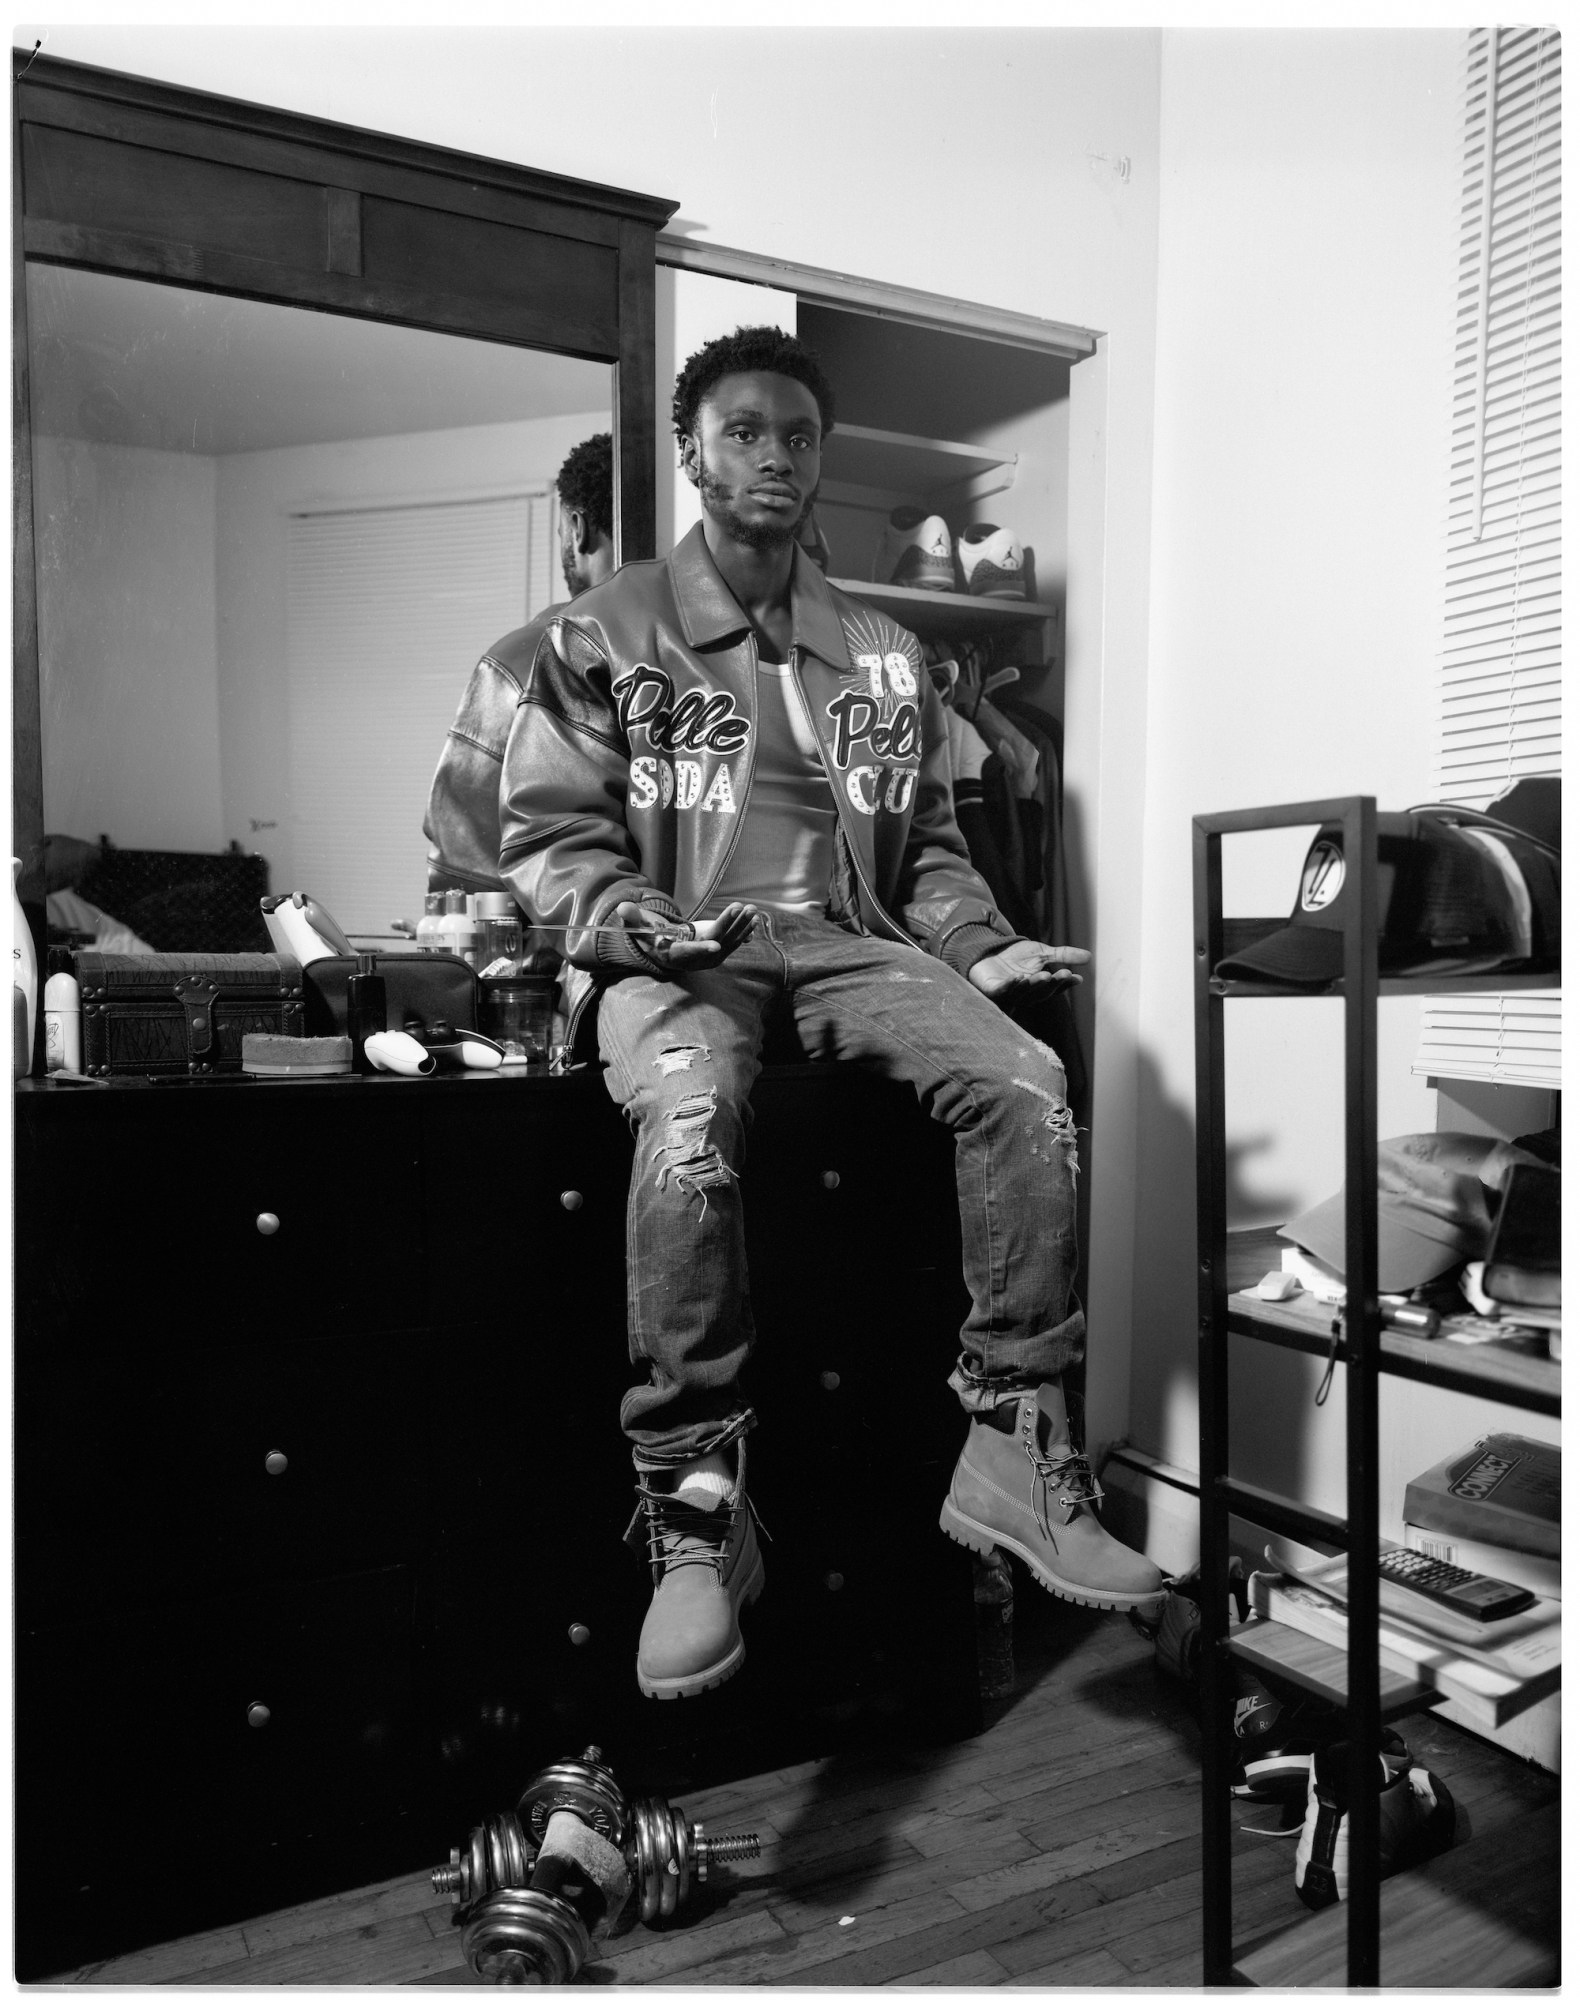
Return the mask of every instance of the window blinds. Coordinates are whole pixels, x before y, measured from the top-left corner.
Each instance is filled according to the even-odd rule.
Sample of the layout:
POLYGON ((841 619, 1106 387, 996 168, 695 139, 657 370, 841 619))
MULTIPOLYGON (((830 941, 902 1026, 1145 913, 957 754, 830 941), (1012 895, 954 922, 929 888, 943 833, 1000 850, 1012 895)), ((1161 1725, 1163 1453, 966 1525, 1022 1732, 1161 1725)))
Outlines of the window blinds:
MULTIPOLYGON (((1560 35, 1553 29, 1505 27, 1473 30, 1468 40, 1444 636, 1441 658, 1437 797, 1483 808, 1519 777, 1560 771, 1560 35)), ((1559 1003, 1557 995, 1458 996, 1424 1003, 1416 1073, 1549 1088, 1559 1084, 1559 1003)))
POLYGON ((488 646, 551 602, 556 571, 553 494, 541 492, 481 500, 336 511, 295 516, 290 522, 288 659, 290 768, 296 881, 284 886, 308 889, 350 932, 387 933, 393 920, 422 915, 427 846, 421 827, 439 754, 471 669, 488 646))

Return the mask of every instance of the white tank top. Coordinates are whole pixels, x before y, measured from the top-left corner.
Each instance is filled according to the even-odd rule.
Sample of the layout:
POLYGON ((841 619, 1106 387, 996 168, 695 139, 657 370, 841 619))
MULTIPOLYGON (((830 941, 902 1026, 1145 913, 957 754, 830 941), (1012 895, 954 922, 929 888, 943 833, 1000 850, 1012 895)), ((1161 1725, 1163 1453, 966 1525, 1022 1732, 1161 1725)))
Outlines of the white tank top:
POLYGON ((828 900, 836 813, 833 797, 802 698, 792 683, 790 666, 758 661, 758 743, 751 788, 737 844, 724 874, 701 914, 716 915, 728 902, 739 901, 786 912, 821 912, 828 900))

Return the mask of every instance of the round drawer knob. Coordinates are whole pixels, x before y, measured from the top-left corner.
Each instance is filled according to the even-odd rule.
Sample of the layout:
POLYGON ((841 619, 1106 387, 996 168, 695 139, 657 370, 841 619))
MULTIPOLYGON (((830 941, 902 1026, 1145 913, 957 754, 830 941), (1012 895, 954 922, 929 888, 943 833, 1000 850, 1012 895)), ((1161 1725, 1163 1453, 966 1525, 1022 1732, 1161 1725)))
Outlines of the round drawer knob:
POLYGON ((266 1726, 271 1719, 271 1710, 262 1702, 252 1702, 247 1708, 247 1722, 252 1729, 260 1729, 266 1726))
POLYGON ((579 1191, 572 1189, 563 1192, 559 1198, 561 1206, 567 1211, 572 1212, 579 1210, 583 1205, 583 1196, 579 1191))
POLYGON ((837 1592, 843 1589, 846 1580, 841 1572, 831 1571, 825 1574, 824 1580, 826 1588, 831 1592, 837 1592))
POLYGON ((832 1191, 837 1189, 841 1182, 841 1177, 838 1171, 830 1169, 823 1172, 820 1177, 822 1186, 827 1190, 832 1191))
POLYGON ((822 1371, 819 1379, 822 1387, 827 1391, 836 1391, 841 1385, 841 1377, 837 1371, 831 1370, 822 1371))
POLYGON ((586 1646, 590 1641, 592 1636, 590 1630, 584 1623, 576 1622, 569 1627, 568 1634, 570 1641, 574 1646, 581 1647, 586 1646))
POLYGON ((279 1476, 287 1470, 289 1462, 286 1454, 278 1450, 271 1450, 266 1454, 265 1463, 265 1469, 271 1476, 279 1476))
POLYGON ((256 1218, 256 1227, 259 1234, 265 1236, 272 1236, 278 1233, 281 1225, 278 1215, 266 1211, 259 1214, 256 1218))

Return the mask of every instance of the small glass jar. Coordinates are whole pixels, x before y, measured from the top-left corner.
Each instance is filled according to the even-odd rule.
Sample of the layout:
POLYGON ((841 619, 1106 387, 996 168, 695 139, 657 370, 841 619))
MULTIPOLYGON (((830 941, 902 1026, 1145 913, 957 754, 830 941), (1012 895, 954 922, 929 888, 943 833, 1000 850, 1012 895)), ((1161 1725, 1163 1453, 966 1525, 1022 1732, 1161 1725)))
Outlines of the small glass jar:
POLYGON ((507 1061, 546 1071, 549 1065, 550 1043, 557 987, 552 977, 538 976, 483 976, 479 992, 479 1024, 481 1031, 502 1046, 507 1061))

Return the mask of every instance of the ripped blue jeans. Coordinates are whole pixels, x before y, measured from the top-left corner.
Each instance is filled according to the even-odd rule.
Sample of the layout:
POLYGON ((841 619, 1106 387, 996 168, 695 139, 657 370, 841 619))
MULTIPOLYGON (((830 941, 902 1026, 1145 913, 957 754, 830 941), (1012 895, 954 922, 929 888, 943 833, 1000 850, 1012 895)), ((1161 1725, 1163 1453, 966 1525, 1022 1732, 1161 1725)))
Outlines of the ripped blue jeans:
POLYGON ((1076 1250, 1075 1137, 1057 1057, 942 962, 898 943, 852 934, 819 917, 771 913, 721 967, 665 980, 632 974, 613 983, 600 999, 599 1037, 608 1088, 633 1125, 636 1145, 626 1227, 630 1358, 649 1375, 623 1398, 622 1419, 639 1469, 662 1469, 729 1443, 754 1422, 737 1384, 753 1338, 741 1208, 747 1097, 758 1074, 765 1021, 771 1008, 787 1008, 803 1049, 814 1059, 858 1062, 909 1085, 954 1138, 965 1281, 972 1300, 951 1385, 967 1410, 984 1407, 1028 1385, 1057 1379, 1083 1357, 1085 1321, 1072 1292, 1076 1250))

